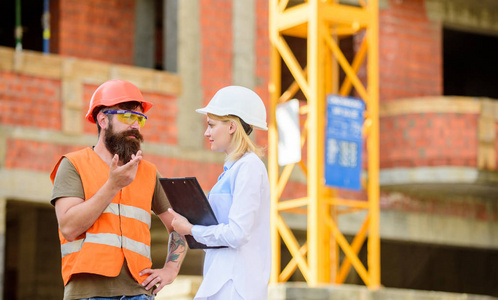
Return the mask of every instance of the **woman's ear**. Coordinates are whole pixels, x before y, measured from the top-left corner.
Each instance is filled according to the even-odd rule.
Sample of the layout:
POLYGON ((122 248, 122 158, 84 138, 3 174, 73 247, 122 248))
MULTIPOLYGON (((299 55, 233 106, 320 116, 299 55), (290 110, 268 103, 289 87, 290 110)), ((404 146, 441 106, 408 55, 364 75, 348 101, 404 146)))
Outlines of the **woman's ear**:
POLYGON ((235 133, 235 132, 237 128, 237 124, 236 122, 231 120, 230 122, 229 133, 231 134, 235 133))

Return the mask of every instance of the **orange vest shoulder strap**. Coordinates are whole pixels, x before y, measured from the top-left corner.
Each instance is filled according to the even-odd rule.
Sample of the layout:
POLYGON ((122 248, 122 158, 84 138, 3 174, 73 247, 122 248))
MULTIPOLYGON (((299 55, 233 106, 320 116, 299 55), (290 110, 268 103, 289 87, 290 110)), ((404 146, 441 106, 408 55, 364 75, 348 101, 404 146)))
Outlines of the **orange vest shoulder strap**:
POLYGON ((73 152, 69 153, 60 157, 60 158, 54 167, 50 175, 50 180, 51 178, 52 183, 54 183, 55 178, 62 159, 66 157, 72 161, 73 160, 69 157, 73 157, 81 155, 89 155, 88 151, 94 151, 90 148, 89 147, 73 152))

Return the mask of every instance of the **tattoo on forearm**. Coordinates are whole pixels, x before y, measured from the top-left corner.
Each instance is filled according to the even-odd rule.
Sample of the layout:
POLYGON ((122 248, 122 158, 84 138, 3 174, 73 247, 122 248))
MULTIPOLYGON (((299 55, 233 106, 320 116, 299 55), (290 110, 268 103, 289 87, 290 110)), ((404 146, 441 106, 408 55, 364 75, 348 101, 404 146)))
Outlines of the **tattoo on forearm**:
POLYGON ((186 246, 186 242, 184 237, 176 232, 177 231, 173 231, 170 235, 169 239, 169 243, 168 252, 167 262, 170 262, 181 263, 180 257, 181 257, 185 254, 187 249, 186 246))

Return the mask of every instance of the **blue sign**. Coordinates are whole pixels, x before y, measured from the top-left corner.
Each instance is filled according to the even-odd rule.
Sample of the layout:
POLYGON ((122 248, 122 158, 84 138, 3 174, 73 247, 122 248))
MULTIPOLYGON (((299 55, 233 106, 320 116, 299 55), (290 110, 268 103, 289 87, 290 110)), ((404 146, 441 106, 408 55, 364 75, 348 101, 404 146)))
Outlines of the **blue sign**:
POLYGON ((357 190, 361 190, 361 184, 360 179, 362 167, 361 163, 363 144, 362 130, 364 119, 364 115, 365 106, 364 102, 360 99, 329 94, 327 97, 327 122, 325 146, 325 184, 331 186, 342 188, 357 190))

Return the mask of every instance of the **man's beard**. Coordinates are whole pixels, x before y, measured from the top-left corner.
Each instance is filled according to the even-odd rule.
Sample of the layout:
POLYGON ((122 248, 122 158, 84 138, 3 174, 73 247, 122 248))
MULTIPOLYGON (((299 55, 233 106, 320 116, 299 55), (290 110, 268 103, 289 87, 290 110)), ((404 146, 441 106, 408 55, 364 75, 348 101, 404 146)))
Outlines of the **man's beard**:
POLYGON ((120 160, 124 165, 131 160, 131 156, 137 153, 140 149, 141 144, 144 140, 140 132, 136 129, 127 130, 120 133, 114 133, 112 125, 110 123, 108 128, 104 129, 105 137, 105 145, 108 151, 113 155, 118 154, 120 160), (134 136, 135 138, 129 137, 134 136))

